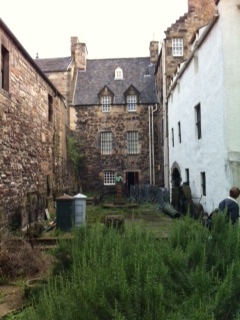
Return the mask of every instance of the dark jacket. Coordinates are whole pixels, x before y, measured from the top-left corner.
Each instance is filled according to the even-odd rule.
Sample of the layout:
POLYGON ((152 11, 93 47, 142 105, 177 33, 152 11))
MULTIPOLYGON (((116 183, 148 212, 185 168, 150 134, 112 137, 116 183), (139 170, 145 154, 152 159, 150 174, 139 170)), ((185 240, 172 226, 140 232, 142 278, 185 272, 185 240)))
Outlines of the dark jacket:
POLYGON ((233 225, 234 224, 236 223, 239 216, 239 206, 235 200, 233 198, 229 197, 223 200, 219 203, 219 209, 220 211, 224 211, 226 207, 227 213, 226 211, 227 217, 228 221, 230 217, 231 220, 233 225))

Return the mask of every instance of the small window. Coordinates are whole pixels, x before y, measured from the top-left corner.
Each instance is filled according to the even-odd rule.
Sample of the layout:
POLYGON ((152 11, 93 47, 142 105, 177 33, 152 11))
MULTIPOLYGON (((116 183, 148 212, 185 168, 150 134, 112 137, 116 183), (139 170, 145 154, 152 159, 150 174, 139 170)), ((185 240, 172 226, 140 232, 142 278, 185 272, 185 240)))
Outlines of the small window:
POLYGON ((174 147, 174 128, 172 128, 172 147, 174 147))
POLYGON ((9 91, 9 53, 7 49, 2 45, 1 48, 1 88, 5 90, 5 91, 9 91))
POLYGON ((53 121, 53 99, 51 95, 48 95, 48 121, 51 122, 53 121))
POLYGON ((112 133, 108 131, 106 132, 102 132, 101 135, 101 154, 106 155, 107 155, 111 154, 112 148, 112 133))
POLYGON ((127 102, 128 108, 128 112, 134 112, 136 111, 137 103, 137 96, 135 95, 131 95, 127 96, 127 102))
POLYGON ((179 143, 181 143, 181 124, 182 123, 178 122, 178 131, 179 143))
POLYGON ((172 41, 172 55, 177 57, 182 56, 183 56, 183 39, 179 38, 173 38, 172 41))
POLYGON ((201 172, 201 181, 202 195, 205 196, 206 196, 206 177, 205 172, 201 172))
POLYGON ((201 108, 200 104, 195 107, 196 123, 197 139, 201 139, 202 138, 201 127, 201 108))
POLYGON ((104 185, 115 185, 115 173, 113 172, 105 172, 104 175, 104 185))
POLYGON ((187 167, 185 170, 185 180, 188 185, 189 185, 189 180, 190 182, 189 177, 189 170, 187 167))
POLYGON ((131 131, 127 132, 127 154, 138 154, 138 132, 136 131, 131 131))
POLYGON ((116 67, 115 74, 115 80, 123 79, 123 72, 121 68, 119 66, 117 69, 116 67))
POLYGON ((103 96, 102 99, 102 112, 110 112, 111 98, 110 96, 103 96))

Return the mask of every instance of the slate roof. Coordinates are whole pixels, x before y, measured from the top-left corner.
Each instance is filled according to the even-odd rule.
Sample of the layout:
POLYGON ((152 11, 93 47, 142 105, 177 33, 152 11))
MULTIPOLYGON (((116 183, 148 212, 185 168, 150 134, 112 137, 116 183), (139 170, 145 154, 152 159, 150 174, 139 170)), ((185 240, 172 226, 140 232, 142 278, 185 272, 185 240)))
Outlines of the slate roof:
POLYGON ((144 104, 150 104, 157 103, 156 89, 154 72, 156 67, 150 63, 150 57, 142 58, 127 58, 105 59, 87 60, 86 71, 78 71, 73 101, 73 105, 99 105, 99 100, 98 93, 106 86, 113 92, 114 96, 113 104, 124 104, 124 93, 132 84, 139 92, 139 103, 144 104), (115 76, 115 69, 119 67, 123 70, 123 80, 114 80, 115 76))
POLYGON ((40 67, 42 71, 46 73, 51 72, 60 72, 67 71, 72 59, 71 57, 66 57, 64 58, 55 58, 39 59, 35 59, 35 63, 40 67))

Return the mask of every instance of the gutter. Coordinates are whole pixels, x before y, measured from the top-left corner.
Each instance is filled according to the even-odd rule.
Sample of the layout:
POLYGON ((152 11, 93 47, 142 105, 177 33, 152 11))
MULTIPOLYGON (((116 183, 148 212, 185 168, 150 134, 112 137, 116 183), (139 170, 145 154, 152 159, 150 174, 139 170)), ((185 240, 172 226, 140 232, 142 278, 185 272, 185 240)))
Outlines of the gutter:
POLYGON ((214 14, 213 18, 210 22, 206 27, 198 41, 196 43, 191 54, 187 60, 185 62, 183 66, 178 73, 174 80, 173 84, 171 85, 169 90, 167 94, 167 100, 171 94, 172 91, 175 87, 178 81, 181 77, 184 72, 190 63, 196 53, 196 52, 200 47, 203 42, 219 17, 219 14, 217 13, 215 14, 214 14))
POLYGON ((155 105, 155 109, 153 106, 148 106, 149 124, 149 171, 150 181, 150 185, 155 185, 155 161, 154 152, 155 154, 154 145, 154 125, 153 116, 154 112, 156 112, 158 107, 157 102, 155 105))
POLYGON ((155 155, 154 140, 154 124, 153 113, 157 111, 157 107, 158 107, 156 103, 155 108, 154 110, 152 106, 152 169, 153 181, 153 185, 155 185, 155 158, 154 153, 155 155))

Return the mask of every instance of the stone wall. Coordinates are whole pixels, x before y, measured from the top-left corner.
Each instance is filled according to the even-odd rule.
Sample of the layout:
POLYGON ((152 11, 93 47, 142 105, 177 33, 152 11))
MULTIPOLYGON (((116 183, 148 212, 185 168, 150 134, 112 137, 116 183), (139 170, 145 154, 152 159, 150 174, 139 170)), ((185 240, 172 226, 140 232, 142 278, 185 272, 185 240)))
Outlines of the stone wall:
POLYGON ((122 175, 125 183, 125 173, 129 171, 138 172, 139 176, 139 183, 149 183, 149 147, 148 106, 137 105, 137 112, 131 113, 127 112, 127 105, 113 105, 109 114, 102 113, 102 106, 93 106, 79 107, 72 108, 71 113, 75 115, 75 135, 79 140, 82 147, 84 157, 80 173, 80 178, 82 185, 82 189, 83 193, 95 190, 101 192, 104 188, 107 192, 111 192, 112 186, 103 186, 104 171, 113 171, 122 175), (100 132, 110 130, 113 136, 113 146, 111 155, 101 155, 100 132), (127 141, 127 131, 134 131, 138 130, 138 147, 139 153, 135 155, 128 155, 126 151, 127 141))
POLYGON ((19 219, 22 224, 35 219, 40 215, 44 215, 44 210, 51 197, 61 189, 70 188, 70 179, 67 167, 66 144, 66 131, 67 111, 61 98, 53 87, 39 71, 34 62, 10 34, 0 27, 0 43, 9 53, 9 90, 0 89, 0 160, 0 199, 1 225, 6 222, 11 223, 19 214, 19 219))
POLYGON ((186 13, 181 17, 174 23, 165 31, 166 36, 165 40, 166 46, 166 66, 167 84, 167 88, 169 85, 172 77, 175 71, 176 71, 177 65, 188 58, 191 52, 191 41, 190 41, 196 30, 204 26, 209 23, 213 16, 216 11, 216 6, 214 0, 188 0, 188 13, 186 13), (184 52, 183 56, 179 57, 174 57, 172 54, 172 38, 182 38, 183 40, 184 48, 183 52, 184 52))

